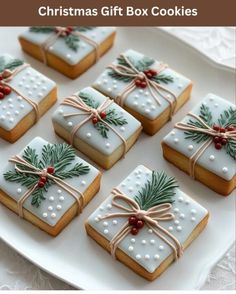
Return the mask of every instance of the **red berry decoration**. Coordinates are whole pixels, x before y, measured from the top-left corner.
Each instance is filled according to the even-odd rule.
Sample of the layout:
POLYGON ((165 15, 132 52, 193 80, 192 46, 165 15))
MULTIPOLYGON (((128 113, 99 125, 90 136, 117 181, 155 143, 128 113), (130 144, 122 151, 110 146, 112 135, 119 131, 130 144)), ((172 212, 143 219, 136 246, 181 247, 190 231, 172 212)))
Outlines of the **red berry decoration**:
POLYGON ((41 188, 43 188, 45 184, 44 182, 40 181, 38 183, 38 187, 41 188))
POLYGON ((7 86, 5 86, 4 88, 3 86, 3 91, 5 95, 9 95, 11 92, 11 88, 7 86))
POLYGON ((227 128, 227 131, 234 131, 236 129, 232 126, 231 126, 227 128))
POLYGON ((4 79, 3 78, 1 74, 0 77, 0 81, 4 79))
POLYGON ((136 228, 140 229, 143 228, 144 224, 144 221, 142 220, 138 220, 136 224, 136 228))
POLYGON ((2 92, 3 94, 4 88, 1 84, 0 87, 0 92, 2 92))
POLYGON ((106 112, 102 112, 101 111, 100 116, 102 119, 106 118, 106 112))
POLYGON ((220 131, 221 133, 225 133, 226 129, 224 128, 220 128, 220 131))
POLYGON ((149 72, 145 75, 149 78, 152 78, 153 74, 152 76, 151 72, 149 72))
POLYGON ((66 30, 67 28, 67 31, 72 32, 73 31, 73 27, 71 26, 67 26, 66 30))
POLYGON ((214 125, 213 128, 213 130, 218 131, 220 130, 220 127, 218 125, 214 125))
POLYGON ((0 92, 0 100, 1 100, 5 97, 4 93, 0 92))
POLYGON ((146 88, 147 86, 147 84, 144 80, 142 83, 141 81, 140 87, 142 88, 146 88))
POLYGON ((220 137, 219 136, 215 136, 213 139, 214 143, 219 143, 220 141, 220 137))
POLYGON ((135 85, 138 87, 140 87, 140 86, 142 82, 140 79, 138 79, 135 81, 135 85))
POLYGON ((227 143, 227 139, 223 138, 221 141, 222 146, 223 145, 226 145, 227 143))
POLYGON ((53 174, 55 170, 54 167, 50 166, 47 168, 47 172, 50 174, 53 174))
POLYGON ((131 216, 131 218, 130 216, 128 220, 129 224, 130 225, 136 225, 136 224, 138 220, 135 216, 131 216))
POLYGON ((157 75, 157 71, 156 71, 152 69, 149 70, 149 72, 153 75, 151 76, 156 76, 157 75))
POLYGON ((40 180, 41 182, 46 183, 47 182, 47 178, 45 177, 41 177, 40 180))
POLYGON ((220 143, 216 143, 215 146, 216 149, 218 150, 222 149, 222 144, 220 143))
POLYGON ((131 228, 131 231, 130 231, 132 235, 137 235, 139 231, 139 229, 135 227, 131 228))
POLYGON ((92 120, 93 124, 97 124, 98 120, 98 118, 97 117, 93 117, 92 120))

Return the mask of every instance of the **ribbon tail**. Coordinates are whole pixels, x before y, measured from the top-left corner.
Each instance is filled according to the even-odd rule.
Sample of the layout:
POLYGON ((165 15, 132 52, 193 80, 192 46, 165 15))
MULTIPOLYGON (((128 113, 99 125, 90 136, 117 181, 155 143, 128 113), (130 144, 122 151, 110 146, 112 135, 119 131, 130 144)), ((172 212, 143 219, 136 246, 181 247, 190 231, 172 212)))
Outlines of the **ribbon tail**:
POLYGON ((113 258, 116 258, 116 254, 115 256, 116 250, 119 244, 130 232, 130 227, 127 221, 122 227, 119 232, 115 235, 114 236, 110 242, 111 254, 113 258))

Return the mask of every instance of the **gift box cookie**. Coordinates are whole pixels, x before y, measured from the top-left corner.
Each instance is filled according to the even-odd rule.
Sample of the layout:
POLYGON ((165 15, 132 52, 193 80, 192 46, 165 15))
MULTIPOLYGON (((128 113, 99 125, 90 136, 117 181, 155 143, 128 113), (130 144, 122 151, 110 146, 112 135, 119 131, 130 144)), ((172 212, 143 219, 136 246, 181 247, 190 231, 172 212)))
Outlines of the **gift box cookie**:
POLYGON ((21 59, 16 59, 9 55, 4 55, 0 57, 0 137, 12 143, 16 141, 20 137, 33 125, 37 122, 42 115, 57 101, 57 90, 55 82, 51 80, 31 67, 30 65, 25 63, 21 59))
POLYGON ((116 33, 115 27, 81 27, 75 26, 71 27, 41 26, 39 27, 31 27, 26 31, 20 35, 19 39, 22 49, 29 54, 72 79, 76 78, 94 64, 113 44, 116 33))
POLYGON ((116 61, 109 66, 98 78, 93 85, 98 90, 112 98, 117 103, 139 120, 142 124, 145 132, 151 135, 155 134, 190 97, 192 86, 192 82, 188 79, 170 68, 165 64, 144 55, 133 50, 127 50, 118 57, 116 61))
POLYGON ((86 223, 86 229, 88 234, 99 244, 116 258, 138 274, 149 280, 153 280, 159 276, 172 262, 182 256, 184 249, 197 237, 207 224, 208 218, 208 211, 178 188, 178 184, 174 178, 168 176, 164 171, 160 172, 152 171, 145 167, 140 165, 112 191, 110 195, 92 214, 88 219, 86 223))
POLYGON ((163 153, 165 158, 176 166, 218 193, 226 196, 232 192, 236 185, 236 171, 235 167, 236 155, 236 112, 235 105, 213 94, 208 94, 197 106, 193 108, 182 121, 177 123, 174 128, 164 139, 162 143, 163 153))
POLYGON ((0 202, 23 218, 30 222, 51 235, 56 236, 76 215, 80 213, 85 206, 99 190, 101 174, 98 170, 88 163, 75 155, 75 150, 70 146, 65 143, 61 144, 51 144, 39 137, 36 137, 17 155, 11 157, 8 163, 4 168, 3 173, 0 177, 0 202))
POLYGON ((136 141, 142 129, 140 122, 138 121, 127 112, 107 97, 90 87, 88 87, 65 99, 53 115, 53 123, 56 133, 105 169, 108 169, 116 163, 119 159, 123 157, 136 141))

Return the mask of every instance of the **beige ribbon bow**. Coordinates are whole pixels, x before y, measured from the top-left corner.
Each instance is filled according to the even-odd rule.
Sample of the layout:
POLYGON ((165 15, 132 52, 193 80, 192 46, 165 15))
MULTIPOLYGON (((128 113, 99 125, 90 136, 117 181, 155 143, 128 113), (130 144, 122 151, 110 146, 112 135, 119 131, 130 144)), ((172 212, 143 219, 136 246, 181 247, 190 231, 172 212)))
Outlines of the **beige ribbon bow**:
MULTIPOLYGON (((67 28, 65 27, 58 26, 56 27, 55 28, 55 32, 49 35, 49 36, 40 46, 42 54, 44 64, 47 64, 47 57, 45 51, 47 51, 49 48, 51 46, 56 42, 59 37, 64 37, 68 34, 66 34, 67 28)), ((87 37, 83 34, 77 31, 71 31, 70 34, 80 37, 82 39, 95 48, 95 62, 97 62, 100 57, 99 47, 98 43, 87 37)))
MULTIPOLYGON (((177 98, 175 94, 171 91, 165 87, 150 79, 142 72, 138 71, 129 59, 123 54, 119 55, 123 58, 130 67, 118 64, 111 64, 111 65, 107 67, 110 68, 115 72, 120 75, 126 77, 130 77, 134 78, 123 91, 123 92, 116 97, 116 102, 122 107, 123 107, 125 100, 129 94, 130 93, 137 88, 136 87, 135 81, 136 79, 140 79, 145 80, 145 81, 150 92, 156 103, 160 106, 161 106, 161 102, 159 98, 158 99, 158 94, 169 103, 170 107, 170 112, 169 119, 171 119, 175 111, 177 102, 177 98), (166 95, 162 93, 164 92, 169 94, 173 97, 173 101, 166 95)), ((161 73, 167 66, 168 65, 162 64, 158 71, 157 70, 157 75, 161 73)))
POLYGON ((189 159, 189 173, 192 178, 196 177, 195 176, 195 166, 197 162, 197 161, 204 152, 212 143, 212 137, 218 136, 223 138, 228 139, 236 140, 236 130, 232 131, 226 131, 225 133, 221 133, 215 130, 211 127, 206 124, 199 116, 190 112, 186 115, 190 116, 194 118, 202 124, 205 128, 202 128, 187 124, 188 123, 179 122, 175 124, 175 128, 186 131, 191 131, 198 132, 203 134, 207 134, 211 137, 203 143, 194 153, 189 159))
POLYGON ((36 116, 35 121, 36 119, 36 123, 39 120, 40 116, 38 104, 32 100, 28 97, 24 95, 13 86, 9 83, 13 78, 23 70, 31 65, 28 64, 24 64, 16 68, 12 71, 8 69, 5 70, 1 73, 0 74, 1 75, 3 79, 0 82, 0 84, 7 86, 18 95, 21 97, 32 106, 35 112, 36 116))
MULTIPOLYGON (((166 203, 155 206, 147 210, 141 210, 137 202, 123 194, 119 189, 115 188, 112 192, 114 196, 112 200, 112 205, 117 208, 122 210, 125 212, 117 212, 103 215, 99 219, 101 220, 109 218, 120 217, 126 217, 135 216, 139 219, 144 221, 147 227, 148 227, 160 238, 167 244, 171 247, 174 253, 175 260, 183 254, 183 249, 180 243, 175 237, 159 224, 159 221, 168 221, 174 219, 174 215, 168 211, 173 207, 170 203, 166 203), (120 203, 123 201, 124 205, 120 203)), ((118 246, 121 241, 130 233, 131 227, 128 220, 114 236, 110 242, 111 251, 111 255, 115 258, 115 253, 118 246)))
MULTIPOLYGON (((29 174, 37 175, 40 177, 45 177, 51 180, 60 187, 70 194, 76 201, 78 205, 78 213, 82 211, 84 199, 84 194, 79 191, 75 189, 75 188, 59 178, 47 172, 47 169, 45 169, 41 170, 32 165, 19 156, 17 155, 16 155, 11 158, 10 158, 9 162, 15 163, 15 170, 20 173, 28 175, 29 174), (18 167, 17 164, 29 169, 24 170, 18 167), (78 194, 82 197, 77 197, 79 196, 76 194, 78 194)), ((24 203, 34 191, 38 188, 38 183, 35 184, 35 185, 23 194, 17 202, 18 212, 19 216, 23 218, 23 205, 24 203)))
POLYGON ((107 97, 97 109, 89 107, 79 96, 75 95, 65 99, 62 103, 62 105, 70 106, 83 112, 79 112, 71 113, 63 115, 65 117, 80 116, 84 115, 87 116, 87 117, 73 128, 70 134, 70 144, 73 145, 74 139, 74 137, 76 133, 83 125, 94 117, 95 117, 113 131, 122 141, 124 146, 123 155, 124 156, 127 150, 127 145, 126 141, 123 137, 123 136, 119 134, 119 132, 103 119, 102 118, 100 114, 106 110, 108 106, 109 106, 114 102, 107 97))

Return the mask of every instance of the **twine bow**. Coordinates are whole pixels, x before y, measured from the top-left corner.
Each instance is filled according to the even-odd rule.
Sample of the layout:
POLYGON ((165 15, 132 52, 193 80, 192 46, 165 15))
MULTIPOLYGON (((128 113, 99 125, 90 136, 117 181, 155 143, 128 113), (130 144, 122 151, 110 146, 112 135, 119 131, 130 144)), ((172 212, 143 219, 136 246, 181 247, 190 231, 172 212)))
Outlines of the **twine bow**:
POLYGON ((224 133, 222 133, 213 129, 213 128, 207 125, 199 116, 191 112, 186 115, 193 117, 194 118, 202 124, 205 128, 198 127, 181 122, 179 122, 175 124, 175 128, 186 131, 192 131, 197 132, 211 136, 209 138, 209 139, 204 142, 194 153, 189 159, 189 173, 192 178, 196 177, 195 176, 195 166, 197 162, 200 157, 204 152, 212 143, 212 137, 213 137, 217 136, 225 139, 229 139, 236 140, 236 130, 231 131, 227 131, 224 133))
POLYGON ((35 116, 36 122, 39 120, 40 116, 38 104, 32 100, 28 97, 24 95, 13 86, 10 83, 14 77, 18 74, 23 70, 30 66, 29 64, 24 64, 16 68, 12 71, 8 69, 6 69, 1 73, 0 74, 2 78, 2 79, 0 82, 0 84, 7 86, 18 95, 21 97, 32 106, 35 112, 36 118, 35 116))
MULTIPOLYGON (((175 111, 177 102, 177 98, 175 94, 167 88, 152 80, 147 77, 144 72, 139 71, 125 55, 121 53, 121 56, 130 67, 118 64, 112 64, 107 68, 110 68, 116 73, 124 77, 132 77, 133 79, 123 91, 123 92, 116 97, 116 101, 122 108, 127 97, 132 91, 136 89, 135 80, 140 79, 145 81, 150 92, 156 103, 161 107, 161 102, 158 96, 158 94, 169 103, 170 107, 170 112, 169 119, 171 119, 175 111), (172 96, 174 100, 172 101, 167 95, 163 94, 163 92, 167 93, 172 96)), ((163 63, 157 72, 157 76, 168 66, 163 63)))
MULTIPOLYGON (((40 46, 44 64, 47 64, 47 57, 45 51, 47 51, 49 48, 51 46, 56 42, 59 37, 66 37, 68 33, 68 29, 69 28, 65 27, 64 27, 59 26, 55 27, 55 32, 51 34, 50 35, 40 46)), ((69 34, 76 36, 77 36, 85 41, 93 47, 94 47, 95 51, 95 62, 97 62, 100 56, 99 47, 98 43, 87 37, 83 34, 77 31, 73 31, 73 28, 72 31, 69 32, 69 34)))
MULTIPOLYGON (((139 219, 143 220, 148 227, 160 238, 167 244, 171 247, 174 253, 175 260, 183 254, 183 249, 180 243, 175 237, 159 224, 159 221, 169 221, 174 219, 174 215, 168 211, 173 207, 170 203, 166 203, 154 206, 146 211, 145 210, 141 210, 137 202, 123 194, 119 189, 115 188, 112 192, 114 196, 112 200, 112 205, 117 208, 118 208, 125 212, 117 212, 103 215, 99 218, 100 220, 109 218, 120 217, 126 217, 135 216, 139 219), (123 202, 124 204, 120 203, 123 202)), ((111 251, 111 255, 115 258, 115 253, 118 246, 121 241, 130 233, 131 227, 128 220, 114 236, 110 242, 111 251)))
POLYGON ((107 97, 106 98, 98 108, 92 108, 87 105, 79 96, 74 95, 70 97, 65 99, 62 103, 62 105, 70 106, 74 108, 82 111, 83 112, 79 112, 71 113, 63 115, 64 117, 81 116, 85 115, 87 117, 73 128, 70 134, 70 144, 73 145, 74 141, 74 137, 76 133, 83 125, 94 117, 95 117, 109 128, 122 140, 124 147, 124 149, 123 154, 124 156, 127 150, 127 145, 126 141, 120 133, 102 118, 100 114, 105 111, 108 106, 114 102, 107 97))
MULTIPOLYGON (((20 173, 23 174, 29 175, 30 174, 37 175, 40 177, 45 177, 51 180, 60 187, 70 194, 76 201, 78 205, 78 213, 82 211, 83 206, 84 196, 81 192, 75 189, 75 188, 59 178, 47 172, 47 169, 40 170, 19 156, 17 155, 16 155, 9 159, 10 162, 15 163, 15 170, 20 173), (17 164, 26 168, 28 169, 21 169, 23 168, 17 166, 17 164), (79 198, 77 194, 81 195, 80 196, 79 198)), ((23 205, 24 203, 35 190, 39 188, 37 182, 36 184, 23 194, 17 202, 18 212, 19 216, 23 218, 24 217, 23 212, 23 205)))

